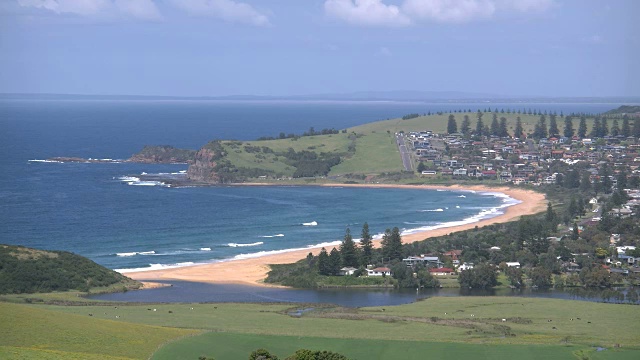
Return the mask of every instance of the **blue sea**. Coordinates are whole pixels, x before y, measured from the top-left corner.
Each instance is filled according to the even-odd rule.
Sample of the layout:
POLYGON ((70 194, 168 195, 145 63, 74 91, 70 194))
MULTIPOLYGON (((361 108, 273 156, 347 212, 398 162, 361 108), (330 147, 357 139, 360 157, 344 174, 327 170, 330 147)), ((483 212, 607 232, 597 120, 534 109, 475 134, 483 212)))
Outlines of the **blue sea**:
MULTIPOLYGON (((396 226, 406 233, 472 222, 499 214, 515 201, 500 194, 425 190, 299 187, 276 186, 264 187, 229 186, 170 188, 158 186, 130 186, 121 179, 145 173, 181 173, 187 165, 160 165, 117 163, 87 164, 33 162, 56 156, 126 159, 147 144, 170 144, 178 147, 196 149, 212 139, 252 140, 262 136, 274 136, 281 132, 302 133, 310 128, 342 128, 416 112, 423 113, 458 109, 519 108, 513 104, 443 104, 376 102, 244 102, 157 100, 56 100, 1 99, 0 107, 0 242, 39 248, 72 251, 113 269, 154 269, 258 256, 339 241, 348 227, 358 238, 363 223, 368 222, 374 234, 396 226)), ((551 111, 599 113, 614 108, 620 104, 525 104, 519 107, 551 111)))

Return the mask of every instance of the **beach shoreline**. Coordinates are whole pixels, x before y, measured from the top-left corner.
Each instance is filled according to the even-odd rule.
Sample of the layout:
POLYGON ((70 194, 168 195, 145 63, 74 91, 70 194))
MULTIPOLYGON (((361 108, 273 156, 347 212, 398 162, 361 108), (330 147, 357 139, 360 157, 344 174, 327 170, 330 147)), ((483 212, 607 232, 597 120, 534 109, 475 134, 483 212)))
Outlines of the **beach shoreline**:
MULTIPOLYGON (((306 249, 295 250, 258 257, 242 259, 232 259, 213 263, 146 271, 124 272, 123 274, 133 279, 148 281, 176 280, 223 284, 241 284, 259 286, 277 286, 264 283, 270 264, 282 264, 295 262, 307 256, 309 252, 317 255, 322 247, 314 247, 306 249)), ((520 202, 504 208, 504 213, 493 217, 462 225, 440 228, 403 235, 402 239, 403 243, 410 243, 455 232, 462 231, 498 223, 503 223, 515 220, 524 215, 529 215, 541 212, 546 209, 546 200, 544 194, 530 190, 505 187, 491 187, 479 185, 464 186, 460 185, 441 186, 437 185, 405 185, 383 184, 321 184, 308 186, 379 188, 414 189, 461 191, 472 191, 488 193, 502 193, 520 202)), ((236 186, 276 186, 279 184, 251 183, 244 183, 236 186)), ((375 247, 380 246, 380 240, 374 240, 375 247)), ((328 246, 326 251, 330 251, 334 246, 328 246)))

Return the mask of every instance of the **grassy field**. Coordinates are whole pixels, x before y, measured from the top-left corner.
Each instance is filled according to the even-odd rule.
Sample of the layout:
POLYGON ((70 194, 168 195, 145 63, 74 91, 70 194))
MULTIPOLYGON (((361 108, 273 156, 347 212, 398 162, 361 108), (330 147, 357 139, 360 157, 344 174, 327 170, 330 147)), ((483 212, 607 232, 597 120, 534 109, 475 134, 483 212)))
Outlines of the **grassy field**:
POLYGON ((95 307, 88 311, 83 307, 76 307, 86 310, 77 314, 49 310, 41 306, 0 303, 0 359, 29 359, 34 358, 47 359, 141 359, 149 357, 159 346, 171 340, 186 336, 197 334, 198 330, 189 330, 145 325, 119 321, 113 315, 100 319, 96 316, 87 316, 92 311, 103 313, 107 311, 113 313, 117 311, 112 307, 95 307))
POLYGON ((340 353, 352 359, 382 360, 387 359, 461 358, 490 359, 512 359, 516 358, 521 360, 546 358, 553 359, 571 358, 576 348, 572 346, 505 345, 499 346, 438 342, 354 339, 341 339, 312 337, 217 333, 207 333, 169 344, 154 354, 153 359, 158 360, 186 358, 195 359, 203 355, 213 356, 218 360, 247 358, 251 351, 260 348, 265 348, 282 359, 299 349, 328 350, 340 353))
POLYGON ((221 359, 242 358, 263 344, 278 354, 286 355, 305 347, 343 352, 357 359, 381 359, 390 357, 382 355, 415 348, 416 354, 428 352, 438 359, 453 351, 458 355, 481 354, 481 358, 505 358, 510 354, 525 358, 544 353, 553 358, 565 358, 572 354, 581 354, 591 359, 640 358, 640 313, 635 306, 562 300, 512 297, 435 297, 412 304, 392 307, 378 307, 357 309, 303 304, 170 304, 107 306, 8 305, 12 317, 1 316, 2 324, 10 324, 20 317, 21 332, 7 337, 9 330, 0 331, 0 343, 6 352, 9 347, 22 347, 34 351, 39 350, 105 354, 136 358, 131 352, 138 338, 136 331, 156 340, 139 353, 152 354, 154 346, 173 338, 204 330, 208 334, 179 340, 164 347, 155 357, 159 359, 170 358, 187 347, 193 356, 208 355, 221 359), (52 321, 63 336, 27 337, 28 333, 42 334, 52 321), (288 315, 292 310, 314 307, 300 317, 288 315), (101 335, 119 333, 117 340, 100 340, 101 335), (593 351, 598 345, 610 349, 603 352, 593 351), (79 342, 91 344, 89 352, 79 342), (77 329, 89 329, 78 335, 77 329), (622 349, 613 349, 617 343, 622 349), (83 341, 71 341, 77 337, 83 341))
MULTIPOLYGON (((422 116, 408 120, 392 119, 365 124, 347 129, 346 133, 302 137, 293 139, 283 139, 259 141, 223 141, 222 144, 227 152, 227 159, 237 167, 255 168, 269 171, 287 177, 293 175, 295 168, 285 163, 284 158, 271 153, 248 151, 246 147, 267 147, 275 152, 286 152, 290 147, 296 151, 306 150, 320 153, 347 154, 349 146, 353 141, 356 151, 343 158, 343 162, 332 168, 328 176, 337 176, 347 174, 378 174, 384 172, 395 172, 403 170, 401 159, 394 138, 394 133, 402 131, 407 132, 429 130, 439 133, 445 133, 449 114, 422 116), (357 134, 356 140, 348 137, 353 133, 357 134)), ((538 121, 539 116, 519 114, 497 114, 507 118, 508 132, 513 133, 517 119, 520 115, 525 132, 533 132, 534 126, 538 121)), ((476 118, 476 113, 454 113, 459 128, 465 115, 469 115, 471 122, 471 128, 475 130, 476 118)), ((492 114, 487 112, 482 119, 485 124, 490 125, 492 118, 492 114)), ((560 130, 564 128, 564 119, 558 118, 557 123, 560 130)), ((578 119, 574 119, 574 130, 578 128, 578 119)), ((587 119, 588 129, 592 124, 594 119, 587 119)), ((547 125, 550 119, 547 115, 547 125)))

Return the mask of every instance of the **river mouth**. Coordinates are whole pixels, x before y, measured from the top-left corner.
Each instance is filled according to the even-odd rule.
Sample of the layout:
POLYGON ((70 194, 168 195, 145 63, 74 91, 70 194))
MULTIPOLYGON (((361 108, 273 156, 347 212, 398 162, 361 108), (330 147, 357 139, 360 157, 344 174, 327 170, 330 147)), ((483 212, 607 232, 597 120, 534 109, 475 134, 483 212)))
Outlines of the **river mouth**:
POLYGON ((347 288, 333 289, 300 289, 276 288, 229 284, 213 284, 179 281, 162 282, 173 285, 154 289, 95 295, 88 297, 97 300, 147 303, 192 303, 215 302, 254 303, 320 303, 351 307, 387 306, 407 304, 438 296, 450 297, 469 296, 502 296, 547 298, 584 301, 640 305, 640 294, 637 288, 588 289, 578 288, 538 290, 530 289, 486 289, 488 290, 451 288, 437 289, 421 289, 417 291, 413 289, 351 289, 347 288))

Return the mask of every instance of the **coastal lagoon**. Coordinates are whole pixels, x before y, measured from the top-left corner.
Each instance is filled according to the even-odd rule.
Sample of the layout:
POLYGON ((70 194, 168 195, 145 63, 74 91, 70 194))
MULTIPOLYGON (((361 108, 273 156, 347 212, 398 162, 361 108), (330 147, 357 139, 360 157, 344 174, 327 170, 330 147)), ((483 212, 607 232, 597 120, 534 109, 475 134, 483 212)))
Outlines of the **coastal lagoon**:
POLYGON ((163 283, 172 285, 153 289, 96 295, 89 298, 107 301, 162 303, 217 302, 255 303, 320 303, 351 307, 390 306, 410 303, 433 297, 486 296, 527 297, 630 304, 640 304, 638 289, 632 288, 596 289, 571 288, 561 289, 511 289, 507 288, 493 289, 464 289, 454 288, 432 289, 375 289, 340 288, 318 289, 299 289, 251 286, 236 284, 211 284, 181 281, 163 281, 163 283))
POLYGON ((126 180, 144 173, 181 174, 187 165, 157 165, 122 163, 82 164, 29 161, 61 156, 126 159, 147 144, 166 144, 195 149, 212 139, 252 139, 284 132, 300 133, 310 128, 340 128, 415 112, 430 112, 460 109, 509 108, 528 108, 561 112, 603 112, 618 104, 442 104, 375 102, 338 103, 324 102, 258 102, 91 100, 0 100, 0 162, 2 169, 0 180, 0 242, 40 248, 72 251, 113 269, 155 269, 251 257, 339 241, 348 226, 357 238, 363 223, 368 222, 374 234, 396 225, 406 233, 472 222, 499 214, 514 201, 499 194, 426 190, 298 187, 242 187, 168 188, 149 183, 133 183, 126 180))

